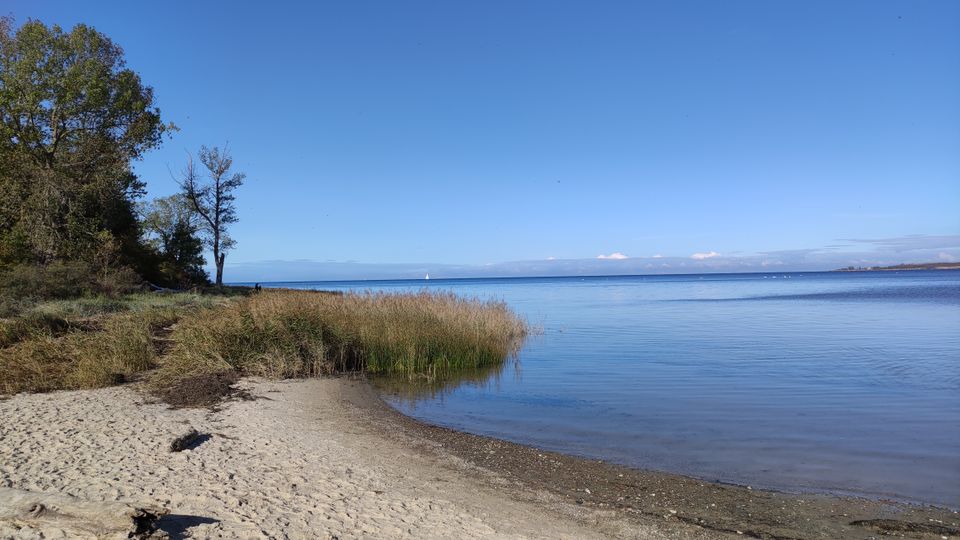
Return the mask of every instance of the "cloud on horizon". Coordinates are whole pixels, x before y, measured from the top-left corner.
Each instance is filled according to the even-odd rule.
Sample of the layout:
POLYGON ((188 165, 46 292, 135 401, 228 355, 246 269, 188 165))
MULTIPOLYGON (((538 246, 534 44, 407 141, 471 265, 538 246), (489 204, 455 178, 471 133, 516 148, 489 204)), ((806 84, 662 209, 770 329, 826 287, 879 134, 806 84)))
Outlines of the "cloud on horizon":
POLYGON ((610 260, 624 260, 630 258, 626 255, 619 252, 615 252, 608 255, 604 255, 602 254, 597 256, 597 259, 610 260))
POLYGON ((697 260, 701 260, 719 257, 720 253, 713 251, 703 253, 695 253, 690 256, 691 259, 697 260))

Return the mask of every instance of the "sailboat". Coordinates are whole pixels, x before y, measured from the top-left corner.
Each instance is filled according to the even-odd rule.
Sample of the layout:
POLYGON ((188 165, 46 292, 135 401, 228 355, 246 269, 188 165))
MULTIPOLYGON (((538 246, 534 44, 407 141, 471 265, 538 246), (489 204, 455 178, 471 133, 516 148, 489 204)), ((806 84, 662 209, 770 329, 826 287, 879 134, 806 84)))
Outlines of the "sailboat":
POLYGON ((426 273, 424 280, 425 278, 425 280, 429 280, 430 278, 429 273, 426 273))

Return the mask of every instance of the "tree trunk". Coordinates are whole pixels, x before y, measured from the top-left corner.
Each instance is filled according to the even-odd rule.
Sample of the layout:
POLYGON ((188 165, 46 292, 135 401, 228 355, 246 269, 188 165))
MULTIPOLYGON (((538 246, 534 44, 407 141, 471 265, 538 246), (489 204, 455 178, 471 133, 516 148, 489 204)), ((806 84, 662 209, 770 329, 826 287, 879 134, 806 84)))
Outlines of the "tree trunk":
POLYGON ((139 507, 129 503, 108 501, 88 501, 57 493, 40 493, 0 487, 0 537, 44 537, 40 534, 73 538, 149 538, 163 536, 162 532, 156 530, 156 521, 169 512, 160 507, 139 507))
POLYGON ((223 284, 223 272, 225 256, 225 253, 220 253, 216 261, 216 286, 220 288, 223 284))

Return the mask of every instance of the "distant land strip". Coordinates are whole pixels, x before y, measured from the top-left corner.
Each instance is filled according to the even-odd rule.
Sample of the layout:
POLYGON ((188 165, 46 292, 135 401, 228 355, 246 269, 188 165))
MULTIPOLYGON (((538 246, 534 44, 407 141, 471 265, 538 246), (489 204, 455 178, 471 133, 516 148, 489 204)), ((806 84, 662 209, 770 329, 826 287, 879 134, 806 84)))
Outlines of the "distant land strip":
POLYGON ((960 269, 960 262, 931 262, 929 263, 917 263, 901 264, 890 266, 856 267, 851 266, 834 270, 840 272, 875 271, 915 270, 947 270, 960 269))

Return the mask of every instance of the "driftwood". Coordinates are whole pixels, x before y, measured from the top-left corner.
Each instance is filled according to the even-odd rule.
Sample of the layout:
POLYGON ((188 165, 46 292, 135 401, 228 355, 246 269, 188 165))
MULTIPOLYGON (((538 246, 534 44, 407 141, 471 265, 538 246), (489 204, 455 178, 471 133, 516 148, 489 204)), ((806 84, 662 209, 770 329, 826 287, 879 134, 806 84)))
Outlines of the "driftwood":
POLYGON ((170 444, 170 452, 180 452, 184 450, 193 448, 194 446, 203 442, 210 437, 203 434, 192 428, 189 432, 177 438, 170 444))
POLYGON ((87 501, 63 494, 32 492, 9 488, 0 488, 0 537, 6 538, 10 537, 39 538, 53 536, 72 538, 105 538, 165 538, 165 534, 156 530, 156 521, 170 511, 160 507, 142 507, 127 503, 107 501, 87 501))

